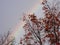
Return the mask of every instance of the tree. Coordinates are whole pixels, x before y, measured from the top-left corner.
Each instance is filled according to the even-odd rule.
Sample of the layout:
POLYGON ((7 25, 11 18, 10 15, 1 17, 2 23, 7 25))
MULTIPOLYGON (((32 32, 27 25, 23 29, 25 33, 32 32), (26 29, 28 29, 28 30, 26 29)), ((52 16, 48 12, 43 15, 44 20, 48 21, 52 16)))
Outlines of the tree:
MULTIPOLYGON (((8 33, 3 35, 3 37, 1 34, 0 39, 0 45, 11 45, 13 42, 14 38, 12 39, 9 38, 10 32, 8 30, 8 33)), ((12 38, 12 37, 11 36, 11 38, 12 38)))
MULTIPOLYGON (((44 45, 46 43, 47 40, 49 42, 49 45, 60 45, 60 11, 57 11, 59 9, 57 8, 58 6, 57 5, 58 5, 58 3, 54 3, 54 4, 52 4, 53 6, 50 7, 48 0, 43 0, 42 4, 43 4, 43 7, 42 8, 44 10, 45 17, 43 19, 40 18, 40 19, 37 19, 37 17, 35 16, 35 14, 30 14, 28 15, 28 19, 24 16, 25 18, 24 18, 24 21, 26 21, 26 24, 24 25, 24 27, 23 27, 25 29, 25 35, 24 35, 24 38, 23 38, 20 40, 20 43, 21 45, 44 45)), ((59 8, 60 9, 60 8, 59 8)))

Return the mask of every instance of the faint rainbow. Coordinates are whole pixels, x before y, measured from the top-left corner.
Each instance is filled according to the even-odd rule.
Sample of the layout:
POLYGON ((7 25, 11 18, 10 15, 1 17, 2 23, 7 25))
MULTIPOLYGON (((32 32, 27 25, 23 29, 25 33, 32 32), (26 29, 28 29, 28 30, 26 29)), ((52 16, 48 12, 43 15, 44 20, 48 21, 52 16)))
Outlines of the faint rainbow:
MULTIPOLYGON (((20 29, 18 28, 24 27, 22 26, 26 23, 22 21, 18 21, 20 22, 12 29, 13 31, 8 37, 7 39, 10 39, 9 40, 9 41, 13 40, 15 37, 16 36, 17 36, 20 29)), ((6 40, 4 44, 5 45, 6 44, 6 40)))
MULTIPOLYGON (((20 30, 21 26, 22 28, 25 23, 26 22, 20 21, 18 21, 20 22, 14 27, 13 31, 10 36, 11 37, 13 37, 17 35, 19 30, 20 30)), ((42 0, 38 0, 41 2, 39 3, 37 3, 27 12, 28 14, 31 13, 35 13, 36 12, 39 7, 40 9, 40 3, 42 2, 42 0)))
POLYGON ((19 21, 17 25, 12 29, 13 31, 10 35, 10 37, 15 37, 18 33, 21 27, 22 28, 24 26, 25 22, 21 21, 19 21))
POLYGON ((43 0, 38 0, 39 2, 35 4, 32 8, 29 8, 31 9, 27 11, 28 14, 32 13, 30 14, 36 13, 37 10, 38 12, 37 8, 38 10, 41 6, 41 2, 42 4, 43 0))

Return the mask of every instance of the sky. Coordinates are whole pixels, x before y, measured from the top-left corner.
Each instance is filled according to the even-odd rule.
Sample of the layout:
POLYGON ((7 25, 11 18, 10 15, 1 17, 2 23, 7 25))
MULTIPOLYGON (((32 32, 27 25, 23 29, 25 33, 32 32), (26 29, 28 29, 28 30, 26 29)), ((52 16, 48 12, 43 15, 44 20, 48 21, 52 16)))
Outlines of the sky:
MULTIPOLYGON (((20 39, 20 36, 21 38, 24 33, 23 29, 21 25, 24 23, 21 22, 21 18, 23 15, 23 13, 35 13, 35 15, 39 17, 43 17, 42 9, 41 2, 43 0, 0 0, 0 35, 3 35, 9 31, 13 31, 12 34, 13 35, 15 35, 17 41, 18 40, 20 39)), ((16 45, 17 45, 17 44, 16 43, 16 45)))
POLYGON ((34 8, 34 6, 38 4, 39 5, 40 4, 40 0, 0 0, 0 34, 4 34, 3 33, 8 31, 9 30, 10 31, 15 25, 16 27, 16 25, 20 20, 20 19, 23 14, 24 13, 28 13, 30 11, 34 8))
MULTIPOLYGON (((7 33, 8 31, 12 31, 12 29, 15 35, 17 35, 17 37, 15 36, 17 39, 16 40, 18 40, 18 36, 20 36, 19 38, 22 36, 23 28, 20 25, 22 25, 21 22, 20 22, 21 20, 20 20, 23 15, 23 13, 34 13, 39 16, 38 17, 40 17, 39 15, 43 14, 42 11, 41 11, 42 9, 41 8, 40 0, 0 0, 0 35, 3 34, 7 33), (19 31, 18 32, 14 30, 16 30, 17 26, 19 31), (18 34, 15 34, 15 32, 17 32, 18 34), (19 27, 18 26, 19 26, 19 27), (15 32, 14 31, 15 31, 15 32)), ((40 16, 43 17, 43 16, 40 16)), ((41 0, 41 1, 43 1, 41 0)))
MULTIPOLYGON (((12 34, 17 36, 15 36, 17 41, 18 40, 19 40, 21 36, 22 38, 22 36, 24 33, 22 26, 23 23, 21 22, 21 18, 23 15, 23 13, 35 13, 35 14, 38 18, 43 17, 44 17, 42 9, 41 1, 43 0, 0 0, 0 34, 3 34, 9 31, 12 31, 13 30, 12 34)), ((17 44, 16 43, 16 45, 17 45, 17 44)))

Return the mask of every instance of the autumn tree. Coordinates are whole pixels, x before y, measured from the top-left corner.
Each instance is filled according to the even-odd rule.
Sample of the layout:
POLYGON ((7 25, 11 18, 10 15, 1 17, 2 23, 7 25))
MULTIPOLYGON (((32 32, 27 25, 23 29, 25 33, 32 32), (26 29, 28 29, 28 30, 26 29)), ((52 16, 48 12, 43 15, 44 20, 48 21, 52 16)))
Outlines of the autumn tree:
MULTIPOLYGON (((40 34, 40 32, 44 29, 43 24, 44 23, 40 23, 43 21, 38 20, 36 16, 33 14, 31 15, 30 16, 29 14, 28 19, 25 19, 26 23, 24 26, 25 32, 24 39, 23 39, 20 41, 24 40, 24 45, 35 45, 35 44, 38 45, 42 45, 42 43, 41 38, 42 38, 40 34), (33 44, 30 43, 34 42, 33 43, 33 44), (26 44, 25 43, 26 41, 26 44)), ((21 42, 20 42, 21 44, 23 43, 21 42)))
POLYGON ((25 18, 22 19, 26 22, 26 23, 23 28, 24 28, 25 32, 24 38, 21 39, 20 42, 21 45, 43 45, 47 42, 46 41, 50 44, 47 45, 60 45, 60 11, 59 10, 60 8, 58 8, 59 6, 58 7, 59 1, 55 2, 54 0, 53 3, 54 4, 50 4, 48 0, 43 0, 42 5, 43 5, 42 9, 44 10, 45 17, 41 19, 42 18, 38 19, 37 18, 35 15, 36 14, 29 14, 27 19, 26 16, 24 16, 25 18), (51 7, 51 5, 52 5, 52 6, 51 7))
POLYGON ((56 2, 54 2, 51 7, 48 2, 48 1, 45 0, 41 3, 43 4, 43 8, 45 15, 44 21, 45 25, 45 32, 49 33, 45 36, 51 39, 50 40, 51 45, 53 44, 56 45, 60 45, 60 11, 58 9, 60 9, 60 8, 58 8, 59 6, 58 7, 59 2, 54 3, 56 2))

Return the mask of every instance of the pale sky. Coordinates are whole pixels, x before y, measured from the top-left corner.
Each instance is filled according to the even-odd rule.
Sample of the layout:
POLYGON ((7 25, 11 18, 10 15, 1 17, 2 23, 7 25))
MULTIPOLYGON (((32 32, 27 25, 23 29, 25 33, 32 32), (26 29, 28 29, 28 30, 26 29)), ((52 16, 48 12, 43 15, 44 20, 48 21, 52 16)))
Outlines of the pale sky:
MULTIPOLYGON (((0 0, 0 34, 4 34, 4 32, 7 33, 5 32, 10 31, 17 25, 21 18, 24 12, 25 13, 32 12, 32 13, 35 12, 35 14, 39 17, 45 17, 43 16, 42 7, 40 3, 40 0, 0 0)), ((18 29, 22 29, 18 32, 17 38, 16 36, 17 39, 15 40, 19 40, 18 37, 19 39, 22 35, 23 29, 21 28, 18 29)), ((42 1, 43 0, 41 0, 41 1, 42 1)))
MULTIPOLYGON (((38 17, 39 17, 39 13, 41 15, 43 13, 41 12, 41 5, 40 5, 40 0, 0 0, 0 34, 3 34, 6 33, 7 31, 11 31, 17 24, 20 21, 20 19, 22 17, 23 13, 27 13, 31 11, 31 12, 35 12, 36 15, 38 14, 38 17)), ((16 40, 19 40, 22 35, 23 29, 22 28, 20 28, 21 29, 18 34, 17 36, 19 36, 19 37, 17 37, 17 39, 16 40), (18 39, 19 38, 19 39, 18 39)), ((43 17, 43 16, 42 16, 43 17)))
POLYGON ((38 0, 0 0, 0 34, 2 34, 7 31, 10 30, 15 26, 16 26, 16 25, 20 19, 20 18, 24 12, 26 13, 27 12, 33 8, 33 6, 37 4, 37 3, 40 4, 40 1, 38 0))

